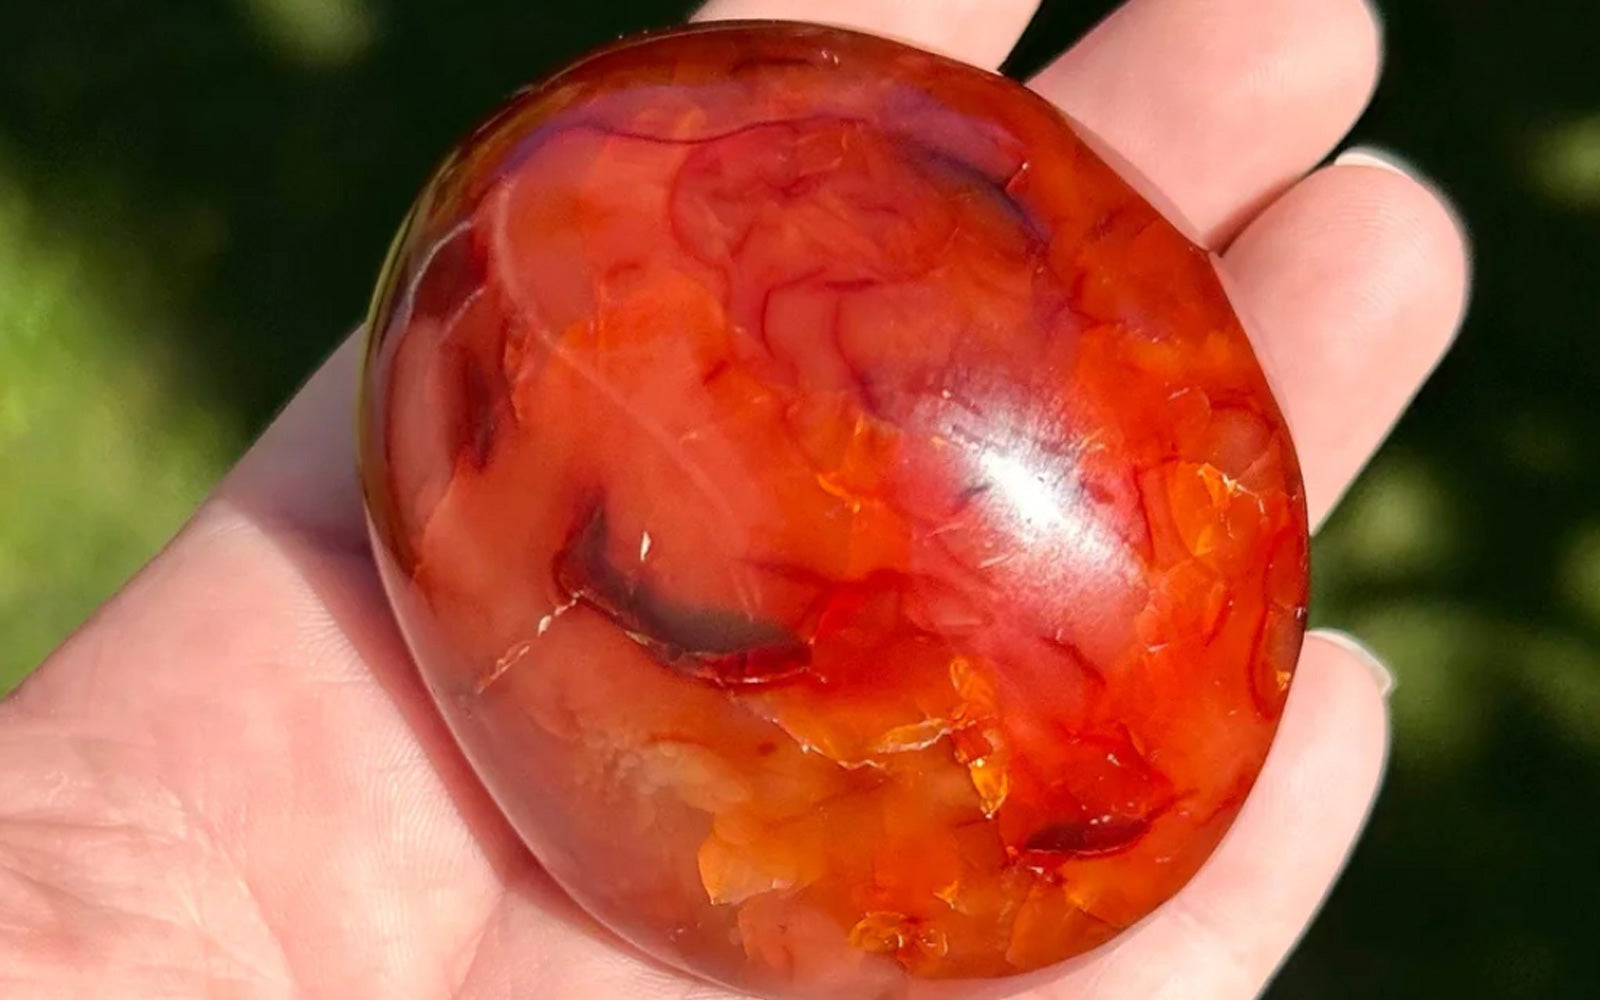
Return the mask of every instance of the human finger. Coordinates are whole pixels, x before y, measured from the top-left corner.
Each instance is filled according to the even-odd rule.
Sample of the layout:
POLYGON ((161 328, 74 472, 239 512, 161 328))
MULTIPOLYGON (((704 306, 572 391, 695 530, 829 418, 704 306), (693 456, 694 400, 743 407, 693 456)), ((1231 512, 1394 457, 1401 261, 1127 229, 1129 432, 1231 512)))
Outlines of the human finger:
POLYGON ((1376 796, 1388 748, 1387 674, 1374 658, 1345 636, 1327 632, 1309 634, 1277 738, 1256 784, 1227 837, 1195 878, 1174 898, 1129 932, 1032 995, 1032 1000, 1235 1000, 1257 996, 1313 917, 1344 864, 1376 796))
POLYGON ((821 0, 711 0, 695 14, 694 20, 749 19, 786 19, 837 25, 901 40, 986 68, 997 68, 1012 50, 1038 6, 1037 0, 821 0))
POLYGON ((1030 81, 1033 88, 1065 110, 1145 178, 1207 242, 1217 247, 1265 202, 1321 160, 1346 134, 1373 94, 1380 58, 1380 37, 1373 11, 1363 0, 1131 0, 1030 81))
POLYGON ((1464 310, 1469 276, 1464 232, 1449 207, 1427 184, 1368 156, 1347 160, 1318 172, 1294 188, 1250 224, 1222 259, 1236 305, 1254 323, 1257 349, 1273 378, 1301 455, 1312 524, 1323 519, 1385 437, 1453 339, 1464 310))

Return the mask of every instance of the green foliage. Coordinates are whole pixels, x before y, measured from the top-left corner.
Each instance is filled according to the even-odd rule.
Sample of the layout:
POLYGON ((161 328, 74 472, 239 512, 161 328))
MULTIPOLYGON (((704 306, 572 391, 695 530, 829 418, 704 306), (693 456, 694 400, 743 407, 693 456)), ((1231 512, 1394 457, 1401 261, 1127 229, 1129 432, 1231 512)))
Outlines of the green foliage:
POLYGON ((207 407, 176 380, 160 346, 142 342, 148 331, 170 322, 154 302, 164 269, 80 229, 74 211, 47 217, 0 156, 0 467, 8 471, 0 505, 0 692, 12 685, 166 540, 222 469, 240 440, 227 415, 207 407))

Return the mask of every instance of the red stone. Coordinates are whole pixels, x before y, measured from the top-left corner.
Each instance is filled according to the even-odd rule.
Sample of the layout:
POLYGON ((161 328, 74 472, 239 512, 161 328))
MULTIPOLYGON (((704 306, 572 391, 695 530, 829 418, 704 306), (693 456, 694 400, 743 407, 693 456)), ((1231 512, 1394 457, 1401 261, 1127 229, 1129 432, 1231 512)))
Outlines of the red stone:
POLYGON ((375 302, 363 408, 363 469, 379 564, 419 667, 469 759, 536 857, 587 911, 654 956, 745 990, 823 998, 925 997, 933 980, 1007 977, 1085 952, 1141 918, 1186 883, 1226 831, 1261 766, 1284 702, 1306 615, 1307 533, 1301 482, 1287 429, 1206 252, 1189 242, 1038 98, 1007 80, 884 40, 808 26, 712 26, 616 44, 521 94, 455 151, 427 187, 398 240, 375 302))

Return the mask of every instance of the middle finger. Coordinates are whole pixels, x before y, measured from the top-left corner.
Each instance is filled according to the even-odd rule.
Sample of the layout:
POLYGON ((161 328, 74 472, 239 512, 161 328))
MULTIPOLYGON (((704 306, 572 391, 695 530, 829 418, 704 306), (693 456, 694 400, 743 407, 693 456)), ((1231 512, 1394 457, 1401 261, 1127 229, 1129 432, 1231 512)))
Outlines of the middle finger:
POLYGON ((1379 62, 1379 33, 1372 9, 1362 0, 1131 0, 1031 81, 1032 87, 1082 123, 1148 179, 1209 244, 1218 246, 1267 200, 1317 163, 1348 131, 1372 95, 1379 62))

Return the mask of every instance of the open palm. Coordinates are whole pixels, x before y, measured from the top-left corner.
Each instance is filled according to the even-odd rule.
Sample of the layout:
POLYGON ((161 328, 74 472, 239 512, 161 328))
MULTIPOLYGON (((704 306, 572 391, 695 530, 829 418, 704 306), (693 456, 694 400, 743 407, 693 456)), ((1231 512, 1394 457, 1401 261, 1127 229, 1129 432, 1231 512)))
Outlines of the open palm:
MULTIPOLYGON (((12 1000, 87 998, 335 998, 345 1000, 720 998, 732 995, 644 960, 587 919, 551 884, 494 811, 436 717, 392 625, 366 546, 350 431, 357 353, 350 343, 319 372, 177 539, 0 708, 0 995, 12 1000)), ((1155 183, 1222 260, 1301 448, 1313 521, 1321 519, 1384 435, 1447 344, 1460 316, 1467 277, 1463 240, 1448 211, 1421 183, 1364 155, 1306 174, 1346 133, 1369 97, 1378 66, 1378 29, 1362 0, 1133 0, 1031 82, 1155 183)), ((1381 773, 1387 729, 1381 673, 1339 636, 1312 634, 1267 768, 1223 848, 1176 899, 1111 945, 1030 987, 1032 1000, 1242 1000, 1258 993, 1326 893, 1363 821, 1381 773)), ((701 16, 807 17, 889 34, 992 68, 1011 50, 1036 0, 714 0, 701 16)))

